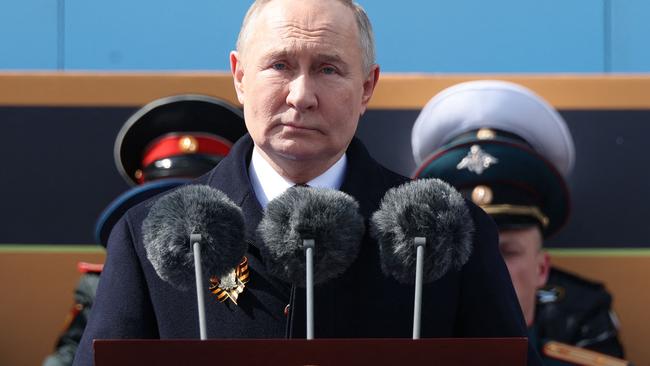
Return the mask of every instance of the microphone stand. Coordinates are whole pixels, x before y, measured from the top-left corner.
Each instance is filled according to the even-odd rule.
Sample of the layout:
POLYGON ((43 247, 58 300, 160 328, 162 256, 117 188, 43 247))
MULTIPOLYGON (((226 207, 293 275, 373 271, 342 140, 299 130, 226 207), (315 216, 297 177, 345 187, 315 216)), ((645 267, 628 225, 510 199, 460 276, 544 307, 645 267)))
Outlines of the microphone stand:
POLYGON ((199 318, 200 338, 202 340, 207 340, 207 332, 205 308, 203 285, 203 283, 201 253, 200 249, 201 235, 199 234, 190 234, 190 242, 193 249, 195 269, 196 286, 198 309, 199 318))
POLYGON ((308 340, 314 339, 314 298, 313 291, 314 287, 313 280, 314 269, 313 264, 313 253, 315 246, 315 241, 312 239, 306 239, 302 241, 305 249, 306 263, 306 325, 307 329, 306 332, 308 340))
POLYGON ((414 309, 413 326, 413 339, 420 339, 421 314, 422 297, 423 277, 423 258, 426 245, 426 239, 423 237, 414 237, 414 245, 416 248, 416 268, 414 309))

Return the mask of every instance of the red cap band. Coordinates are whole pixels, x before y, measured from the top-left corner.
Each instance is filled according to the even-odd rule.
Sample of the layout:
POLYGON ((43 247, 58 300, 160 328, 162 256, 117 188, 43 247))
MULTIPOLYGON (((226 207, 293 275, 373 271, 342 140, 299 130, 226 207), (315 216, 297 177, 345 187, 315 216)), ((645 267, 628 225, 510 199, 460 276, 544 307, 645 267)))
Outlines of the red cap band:
POLYGON ((215 135, 191 133, 166 135, 152 142, 145 150, 142 161, 142 167, 145 167, 157 160, 179 155, 197 153, 215 155, 225 157, 230 151, 232 144, 228 141, 220 137, 215 135))
POLYGON ((96 264, 84 262, 78 262, 77 267, 78 271, 81 273, 101 273, 103 269, 104 264, 96 264))

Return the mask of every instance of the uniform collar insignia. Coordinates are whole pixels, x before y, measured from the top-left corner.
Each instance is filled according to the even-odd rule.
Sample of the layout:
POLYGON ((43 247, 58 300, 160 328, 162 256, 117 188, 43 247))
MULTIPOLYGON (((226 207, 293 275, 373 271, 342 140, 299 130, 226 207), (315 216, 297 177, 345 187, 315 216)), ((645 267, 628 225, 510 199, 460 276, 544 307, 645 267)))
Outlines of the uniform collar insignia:
POLYGON ((498 159, 485 152, 481 149, 479 145, 472 145, 467 155, 460 161, 456 167, 459 170, 466 169, 479 175, 481 174, 492 165, 498 163, 498 159))
POLYGON ((227 299, 230 299, 236 306, 239 294, 240 294, 244 291, 246 283, 248 283, 250 279, 249 274, 248 261, 246 257, 243 257, 241 263, 234 269, 223 277, 211 276, 209 290, 213 294, 214 294, 219 302, 223 302, 227 299))
POLYGON ((541 304, 554 303, 560 301, 564 298, 565 294, 565 289, 560 286, 546 286, 546 287, 539 289, 536 294, 537 298, 537 302, 541 304))

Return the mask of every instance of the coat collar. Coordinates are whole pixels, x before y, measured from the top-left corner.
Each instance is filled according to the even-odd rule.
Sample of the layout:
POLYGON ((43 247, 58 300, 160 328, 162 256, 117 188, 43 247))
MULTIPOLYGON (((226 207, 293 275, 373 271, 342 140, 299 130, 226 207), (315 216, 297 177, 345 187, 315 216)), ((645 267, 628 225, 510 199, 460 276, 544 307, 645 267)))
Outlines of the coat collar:
POLYGON ((255 194, 251 184, 248 172, 248 168, 253 148, 253 142, 249 134, 246 134, 235 143, 227 157, 223 159, 211 173, 208 181, 208 185, 220 190, 226 194, 236 204, 241 207, 244 214, 247 241, 251 244, 255 244, 256 229, 262 218, 263 210, 255 194))
POLYGON ((253 142, 249 134, 246 134, 235 143, 227 157, 223 159, 211 173, 208 182, 209 185, 220 190, 230 197, 235 203, 241 206, 244 201, 250 196, 255 199, 248 173, 248 169, 253 147, 253 142))
MULTIPOLYGON (((250 135, 246 134, 238 140, 227 157, 211 172, 208 182, 209 185, 220 190, 230 197, 235 203, 241 207, 245 214, 247 229, 250 238, 255 237, 255 229, 262 217, 263 211, 254 193, 248 173, 248 169, 254 145, 250 135)), ((354 136, 346 152, 348 161, 345 177, 340 190, 355 198, 360 206, 360 213, 367 219, 378 208, 378 204, 387 188, 395 184, 388 179, 383 168, 372 158, 359 139, 354 136)))

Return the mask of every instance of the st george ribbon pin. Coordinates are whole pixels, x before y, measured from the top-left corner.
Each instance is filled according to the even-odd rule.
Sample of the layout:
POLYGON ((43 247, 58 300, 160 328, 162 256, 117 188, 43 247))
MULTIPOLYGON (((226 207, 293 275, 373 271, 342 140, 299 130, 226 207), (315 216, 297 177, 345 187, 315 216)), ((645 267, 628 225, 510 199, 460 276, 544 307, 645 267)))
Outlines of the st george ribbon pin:
POLYGON ((227 299, 230 299, 236 306, 238 297, 245 289, 245 284, 249 282, 249 274, 248 261, 246 257, 243 257, 241 263, 229 273, 222 277, 212 276, 210 279, 209 291, 216 296, 218 301, 223 302, 227 299))

